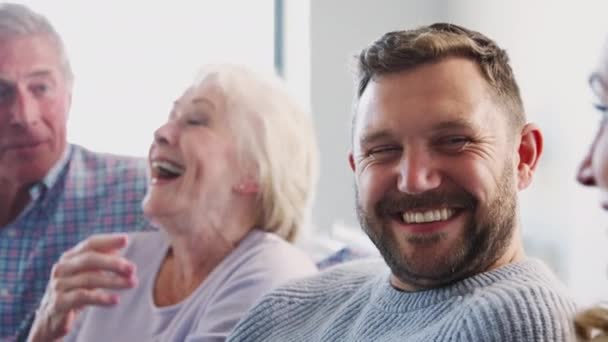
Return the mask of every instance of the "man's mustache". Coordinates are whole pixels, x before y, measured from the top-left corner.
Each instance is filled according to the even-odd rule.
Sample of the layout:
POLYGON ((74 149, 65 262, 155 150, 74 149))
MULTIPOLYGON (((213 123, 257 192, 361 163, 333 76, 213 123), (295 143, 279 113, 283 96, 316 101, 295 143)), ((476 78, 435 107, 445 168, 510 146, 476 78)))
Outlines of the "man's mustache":
POLYGON ((444 208, 473 209, 477 206, 477 201, 473 195, 465 191, 429 191, 419 194, 413 195, 411 194, 397 193, 392 192, 383 197, 376 205, 376 211, 377 215, 392 215, 406 211, 421 209, 438 208, 444 208))

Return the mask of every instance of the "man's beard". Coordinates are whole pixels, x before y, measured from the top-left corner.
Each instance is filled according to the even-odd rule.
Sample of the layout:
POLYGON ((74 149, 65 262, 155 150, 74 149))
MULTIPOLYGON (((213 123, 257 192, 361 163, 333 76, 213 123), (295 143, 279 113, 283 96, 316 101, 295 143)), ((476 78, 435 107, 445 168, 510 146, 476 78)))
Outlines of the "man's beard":
POLYGON ((516 221, 517 195, 511 185, 513 177, 511 169, 507 167, 502 175, 497 194, 487 205, 479 204, 471 194, 464 191, 454 192, 430 191, 419 195, 395 194, 388 194, 377 203, 373 216, 366 212, 360 205, 358 189, 356 189, 356 206, 358 218, 363 229, 378 249, 393 273, 399 280, 416 288, 432 288, 446 285, 488 270, 506 251, 510 244, 516 221), (446 238, 446 232, 432 233, 423 235, 407 236, 391 230, 390 223, 396 215, 407 210, 451 207, 462 208, 471 213, 462 233, 444 256, 435 255, 429 258, 409 257, 400 249, 406 244, 413 248, 430 248, 446 238))

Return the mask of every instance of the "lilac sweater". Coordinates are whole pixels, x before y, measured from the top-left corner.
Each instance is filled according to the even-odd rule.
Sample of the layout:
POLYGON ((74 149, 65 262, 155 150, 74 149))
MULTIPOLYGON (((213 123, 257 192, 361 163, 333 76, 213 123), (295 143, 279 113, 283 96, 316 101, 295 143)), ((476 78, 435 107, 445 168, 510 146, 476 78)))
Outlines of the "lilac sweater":
POLYGON ((203 341, 223 341, 234 326, 254 302, 271 289, 287 280, 316 273, 316 268, 307 256, 275 235, 257 230, 253 230, 236 249, 223 260, 190 296, 178 304, 166 307, 158 307, 154 304, 152 294, 155 278, 168 246, 164 234, 157 232, 137 233, 130 235, 130 243, 125 252, 125 256, 136 264, 139 282, 138 288, 120 291, 120 303, 112 308, 89 307, 80 314, 74 328, 64 341, 203 341))

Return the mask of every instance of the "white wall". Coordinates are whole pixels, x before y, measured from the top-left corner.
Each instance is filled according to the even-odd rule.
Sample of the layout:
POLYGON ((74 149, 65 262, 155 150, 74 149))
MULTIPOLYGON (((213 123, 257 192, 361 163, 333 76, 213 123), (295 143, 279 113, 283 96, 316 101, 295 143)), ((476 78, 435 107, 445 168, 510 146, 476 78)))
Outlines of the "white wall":
POLYGON ((273 0, 201 0, 195 1, 183 0, 161 1, 128 0, 81 1, 75 0, 30 0, 21 2, 47 16, 64 38, 76 77, 72 109, 68 124, 68 139, 98 151, 135 155, 146 155, 155 128, 165 121, 173 102, 187 87, 203 64, 217 62, 232 62, 246 64, 265 71, 273 71, 274 27, 273 0))

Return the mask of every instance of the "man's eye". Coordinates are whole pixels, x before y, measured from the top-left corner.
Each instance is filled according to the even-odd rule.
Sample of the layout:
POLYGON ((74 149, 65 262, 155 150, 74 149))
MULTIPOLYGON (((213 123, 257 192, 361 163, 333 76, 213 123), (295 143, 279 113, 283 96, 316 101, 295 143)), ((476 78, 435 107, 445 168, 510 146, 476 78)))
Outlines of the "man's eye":
POLYGON ((469 139, 465 137, 449 137, 451 138, 447 138, 444 142, 448 144, 463 144, 469 142, 469 139))
POLYGON ((9 99, 13 96, 14 92, 14 88, 8 86, 4 86, 0 85, 0 101, 5 101, 9 99))
POLYGON ((378 158, 387 157, 391 155, 396 154, 400 152, 400 148, 395 146, 381 146, 383 147, 378 147, 370 149, 367 154, 372 157, 374 158, 378 158))
POLYGON ((40 83, 42 84, 35 84, 30 87, 31 91, 36 95, 43 95, 48 92, 49 88, 50 87, 46 84, 40 83))
POLYGON ((465 136, 450 136, 439 139, 436 144, 440 148, 442 148, 451 151, 459 150, 467 146, 471 141, 471 139, 465 136))

